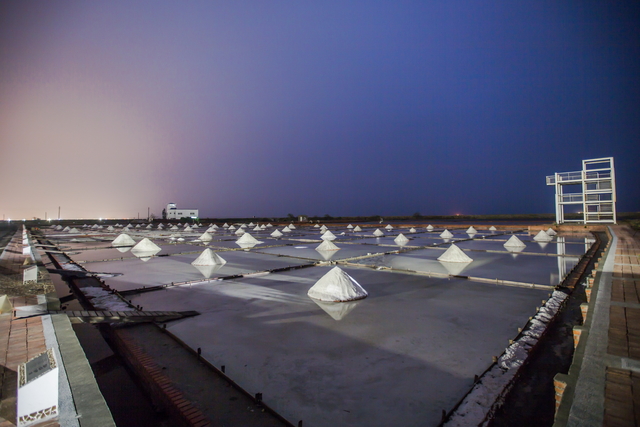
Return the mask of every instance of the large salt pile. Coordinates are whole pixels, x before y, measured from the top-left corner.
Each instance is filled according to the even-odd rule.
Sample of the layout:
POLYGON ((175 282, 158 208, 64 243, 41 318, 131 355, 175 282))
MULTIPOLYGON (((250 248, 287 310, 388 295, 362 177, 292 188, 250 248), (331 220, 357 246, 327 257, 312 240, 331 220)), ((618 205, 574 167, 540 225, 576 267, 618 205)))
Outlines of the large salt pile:
POLYGON ((557 234, 557 233, 554 229, 550 228, 545 232, 550 236, 556 236, 557 234))
POLYGON ((107 231, 111 232, 115 230, 113 226, 108 226, 107 229, 107 231))
POLYGON ((523 248, 527 246, 516 236, 516 235, 512 235, 503 246, 506 248, 523 248))
POLYGON ((212 227, 210 227, 205 231, 208 233, 212 233, 216 232, 216 228, 215 228, 211 226, 212 227))
POLYGON ((280 231, 276 229, 275 231, 271 233, 271 237, 278 238, 278 237, 282 237, 283 235, 284 234, 280 232, 280 231))
POLYGON ((355 280, 344 271, 338 267, 334 267, 314 284, 308 291, 308 296, 313 299, 331 302, 343 302, 356 300, 365 298, 368 294, 355 280))
POLYGON ((179 229, 177 225, 175 225, 171 227, 170 228, 171 231, 175 231, 179 230, 179 229))
POLYGON ((253 231, 260 231, 263 229, 259 226, 261 225, 256 225, 253 229, 253 231))
POLYGON ((467 234, 477 234, 477 230, 472 226, 470 226, 466 231, 467 234))
POLYGON ((446 229, 440 234, 441 239, 442 238, 449 239, 453 237, 453 234, 446 229))
POLYGON ((425 228, 429 231, 433 231, 434 227, 430 224, 425 228))
POLYGON ((204 232, 199 238, 199 240, 205 242, 209 242, 212 240, 212 236, 208 232, 204 232))
POLYGON ((320 227, 317 223, 316 225, 315 223, 314 228, 320 228, 320 227))
POLYGON ((190 226, 186 226, 183 231, 185 232, 189 232, 193 230, 192 229, 190 226))
POLYGON ((191 264, 195 266, 206 266, 219 265, 223 265, 227 262, 212 250, 210 248, 206 248, 191 264))
POLYGON ((111 242, 111 245, 115 247, 122 246, 132 246, 136 244, 136 242, 128 235, 124 233, 122 233, 111 242))
POLYGON ((224 229, 229 228, 229 225, 226 223, 224 223, 223 228, 226 228, 224 229))
POLYGON ((290 230, 292 230, 296 229, 296 228, 293 223, 288 226, 290 230))
POLYGON ((323 240, 323 241, 317 248, 316 246, 316 251, 336 251, 341 249, 330 240, 323 240))
POLYGON ((393 227, 389 224, 384 228, 389 231, 393 230, 393 227))
POLYGON ((394 239, 394 242, 398 245, 403 246, 407 244, 410 240, 405 236, 401 233, 394 239))
POLYGON ((353 228, 352 224, 349 224, 347 227, 347 229, 353 229, 354 227, 353 228))
POLYGON ((540 230, 539 232, 533 239, 538 242, 549 242, 553 240, 552 237, 547 234, 544 230, 540 230))
POLYGON ((239 236, 242 235, 246 233, 244 229, 240 227, 241 228, 238 228, 235 232, 235 234, 239 236))
POLYGON ((492 226, 488 229, 491 231, 495 231, 497 230, 495 226, 492 226))
POLYGON ((356 232, 358 232, 362 231, 361 227, 357 225, 358 226, 355 226, 353 230, 356 232))
POLYGON ((63 227, 65 228, 61 230, 64 232, 67 232, 71 229, 69 228, 71 227, 67 226, 65 227, 63 227))
POLYGON ((373 232, 373 234, 374 236, 379 237, 384 236, 384 234, 381 230, 377 229, 373 232))
POLYGON ((147 261, 156 254, 161 251, 161 248, 147 238, 146 237, 130 250, 134 255, 143 261, 147 261))
POLYGON ((132 248, 132 252, 148 252, 159 251, 162 249, 148 238, 144 238, 137 244, 132 248))
POLYGON ((285 226, 282 230, 283 233, 287 233, 291 232, 290 228, 287 226, 285 226))
POLYGON ((412 227, 413 228, 410 228, 409 232, 412 233, 416 233, 417 230, 416 229, 412 227))
POLYGON ((253 245, 262 243, 264 242, 259 241, 253 237, 250 233, 244 233, 236 242, 236 243, 241 244, 253 244, 253 245))
POLYGON ((462 251, 459 247, 454 244, 450 244, 452 245, 444 252, 444 254, 437 258, 438 261, 445 262, 468 263, 474 261, 462 251))
POLYGON ((322 232, 324 232, 329 228, 327 227, 324 225, 323 224, 320 228, 322 232))
POLYGON ((335 240, 336 238, 336 237, 331 231, 327 230, 321 235, 321 239, 326 241, 327 240, 335 240))
POLYGON ((79 233, 79 230, 78 229, 74 227, 75 228, 72 228, 67 232, 72 233, 79 233))
POLYGON ((235 230, 236 228, 236 227, 232 225, 227 228, 229 230, 235 230))

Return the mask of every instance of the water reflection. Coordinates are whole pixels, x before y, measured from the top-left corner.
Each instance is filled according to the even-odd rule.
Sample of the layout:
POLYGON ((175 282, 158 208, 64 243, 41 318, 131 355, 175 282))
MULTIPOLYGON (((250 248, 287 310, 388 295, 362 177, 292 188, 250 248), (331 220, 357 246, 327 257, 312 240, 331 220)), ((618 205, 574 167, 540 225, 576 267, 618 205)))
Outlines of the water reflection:
POLYGON ((314 303, 318 305, 321 309, 331 316, 334 320, 339 321, 352 311, 361 301, 339 302, 326 302, 317 300, 310 298, 314 303))

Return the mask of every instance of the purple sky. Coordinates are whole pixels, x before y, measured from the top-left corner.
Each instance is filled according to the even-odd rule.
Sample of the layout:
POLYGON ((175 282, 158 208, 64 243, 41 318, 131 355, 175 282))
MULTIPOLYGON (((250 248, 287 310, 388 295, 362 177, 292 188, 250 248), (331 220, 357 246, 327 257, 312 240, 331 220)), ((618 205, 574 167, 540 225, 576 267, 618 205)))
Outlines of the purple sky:
POLYGON ((0 1, 0 214, 10 218, 56 217, 60 205, 63 217, 146 217, 147 207, 159 215, 166 202, 199 209, 202 217, 313 215, 403 215, 545 213, 553 212, 553 188, 545 186, 545 175, 581 169, 581 159, 614 156, 616 161, 619 211, 640 211, 640 6, 639 2, 558 1, 335 1, 243 2, 107 1, 0 1))

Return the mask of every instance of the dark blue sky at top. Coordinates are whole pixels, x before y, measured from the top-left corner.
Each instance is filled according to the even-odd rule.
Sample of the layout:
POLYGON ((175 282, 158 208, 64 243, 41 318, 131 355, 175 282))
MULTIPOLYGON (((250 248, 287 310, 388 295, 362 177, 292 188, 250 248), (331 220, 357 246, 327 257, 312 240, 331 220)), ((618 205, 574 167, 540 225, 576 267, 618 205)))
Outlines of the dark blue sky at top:
POLYGON ((0 180, 18 183, 20 159, 42 150, 27 184, 35 191, 29 199, 3 188, 3 214, 28 217, 54 213, 61 204, 67 216, 85 217, 146 215, 147 206, 157 214, 169 200, 185 207, 199 207, 203 216, 365 215, 549 213, 553 211, 553 188, 545 186, 545 175, 581 169, 581 159, 614 156, 617 167, 618 211, 640 211, 640 83, 640 7, 637 2, 414 1, 395 2, 168 2, 63 2, 0 2, 0 165, 0 180), (42 185, 53 167, 64 189, 42 185))

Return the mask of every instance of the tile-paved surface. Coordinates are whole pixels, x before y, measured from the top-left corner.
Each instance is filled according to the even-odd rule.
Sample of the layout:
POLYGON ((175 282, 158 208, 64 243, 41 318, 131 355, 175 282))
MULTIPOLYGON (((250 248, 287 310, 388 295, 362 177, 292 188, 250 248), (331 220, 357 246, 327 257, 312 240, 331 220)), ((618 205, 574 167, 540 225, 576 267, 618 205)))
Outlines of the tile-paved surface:
MULTIPOLYGON (((613 272, 609 330, 608 337, 608 351, 609 355, 627 358, 640 364, 640 233, 634 233, 629 227, 613 226, 614 231, 618 237, 618 241, 613 272)), ((623 369, 608 367, 606 371, 605 388, 605 409, 603 426, 633 426, 640 425, 640 372, 623 369)))
MULTIPOLYGON (((13 317, 13 313, 0 314, 0 427, 15 426, 16 418, 17 366, 23 363, 46 350, 46 346, 41 317, 35 317, 18 319, 13 317)), ((3 252, 0 261, 0 274, 21 274, 21 268, 26 256, 22 255, 22 243, 21 230, 14 235, 14 236, 3 252)), ((32 295, 28 296, 18 296, 9 298, 14 308, 38 304, 37 296, 32 295)), ((50 427, 59 426, 58 421, 53 420, 38 424, 39 427, 50 427)))
POLYGON ((611 368, 607 368, 606 374, 605 397, 606 404, 603 425, 609 427, 613 427, 634 426, 640 424, 640 373, 626 370, 611 368))

